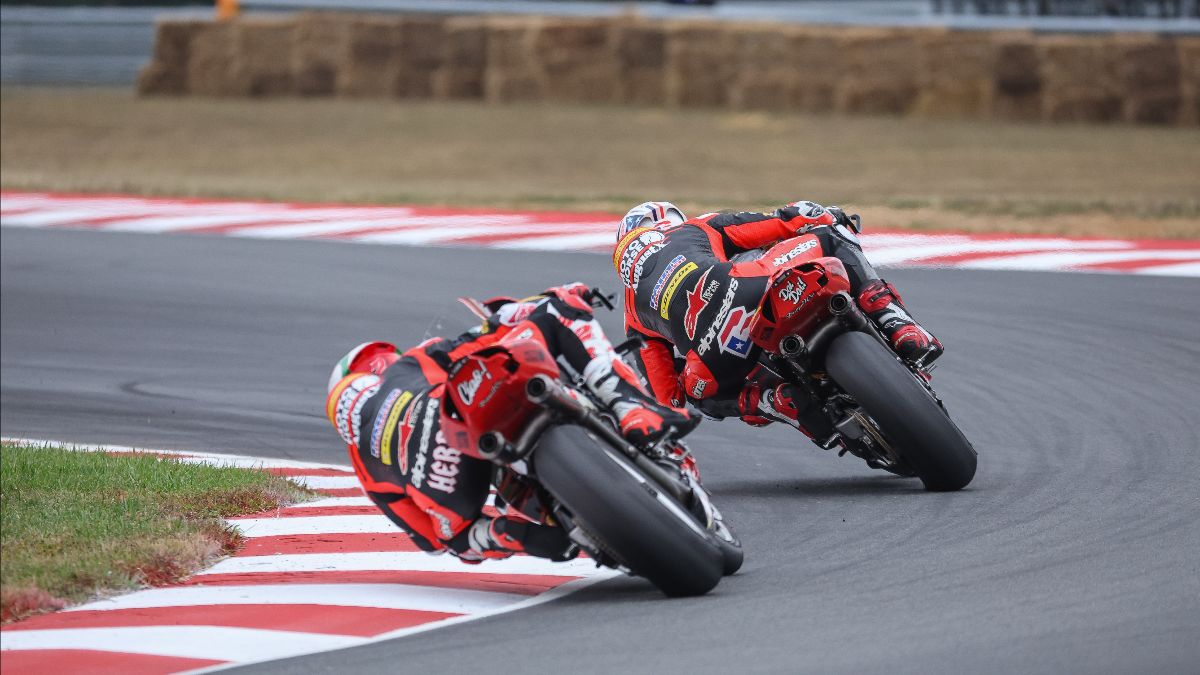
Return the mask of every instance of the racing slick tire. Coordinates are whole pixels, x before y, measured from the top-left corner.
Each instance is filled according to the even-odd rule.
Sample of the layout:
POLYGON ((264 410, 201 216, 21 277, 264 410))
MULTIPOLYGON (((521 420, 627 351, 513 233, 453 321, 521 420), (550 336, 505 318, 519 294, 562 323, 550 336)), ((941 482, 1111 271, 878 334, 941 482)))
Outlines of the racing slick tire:
POLYGON ((543 434, 533 455, 534 468, 541 484, 569 510, 578 526, 602 549, 634 573, 649 580, 665 594, 672 597, 703 595, 715 587, 723 576, 724 556, 714 539, 687 509, 676 502, 623 455, 579 426, 565 425, 551 428, 543 434))
POLYGON ((882 433, 930 491, 951 491, 961 489, 970 483, 976 473, 977 455, 973 447, 932 394, 898 358, 873 336, 860 332, 847 332, 834 340, 825 357, 826 369, 835 382, 854 398, 876 423, 882 433))

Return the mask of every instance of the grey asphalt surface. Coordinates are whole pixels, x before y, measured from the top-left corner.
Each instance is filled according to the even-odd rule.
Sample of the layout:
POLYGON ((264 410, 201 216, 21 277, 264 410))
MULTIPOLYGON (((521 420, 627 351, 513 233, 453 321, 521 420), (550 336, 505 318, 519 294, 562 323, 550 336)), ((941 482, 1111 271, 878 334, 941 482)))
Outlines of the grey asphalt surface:
MULTIPOLYGON (((920 318, 949 346, 934 382, 981 455, 978 476, 968 490, 953 494, 924 494, 913 480, 890 478, 816 449, 786 429, 752 429, 735 422, 703 424, 693 438, 707 483, 746 545, 747 565, 705 598, 668 601, 639 579, 616 579, 542 606, 367 647, 248 667, 254 673, 395 672, 847 672, 1196 673, 1200 665, 1200 317, 1196 279, 971 271, 894 270, 888 274, 920 318)), ((342 450, 320 411, 330 364, 356 342, 379 337, 413 344, 442 316, 448 333, 470 323, 453 299, 461 294, 524 293, 570 279, 612 285, 604 256, 413 248, 3 228, 0 232, 0 430, 6 435, 251 454, 343 462, 342 450)), ((616 315, 603 321, 616 332, 616 315)))

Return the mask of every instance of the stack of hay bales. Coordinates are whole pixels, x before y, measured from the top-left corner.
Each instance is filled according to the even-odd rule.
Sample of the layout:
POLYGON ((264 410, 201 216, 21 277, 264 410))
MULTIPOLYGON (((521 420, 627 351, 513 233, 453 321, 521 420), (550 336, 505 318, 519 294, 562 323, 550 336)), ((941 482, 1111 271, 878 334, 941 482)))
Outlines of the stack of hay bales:
POLYGON ((902 115, 938 118, 1197 124, 1200 120, 1200 38, 1151 35, 1037 35, 1020 31, 962 32, 940 29, 848 28, 682 21, 646 21, 626 16, 608 19, 307 13, 283 19, 242 19, 230 22, 169 21, 160 25, 153 61, 142 72, 138 89, 144 94, 226 96, 324 96, 632 104, 750 110, 902 115))

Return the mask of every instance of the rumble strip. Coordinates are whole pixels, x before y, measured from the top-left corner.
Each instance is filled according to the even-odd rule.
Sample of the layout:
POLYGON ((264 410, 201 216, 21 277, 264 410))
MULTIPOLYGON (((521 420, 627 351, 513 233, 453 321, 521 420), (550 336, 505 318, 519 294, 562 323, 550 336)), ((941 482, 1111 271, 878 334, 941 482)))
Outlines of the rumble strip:
MULTIPOLYGON (((113 195, 73 195, 48 193, 4 192, 0 194, 0 224, 7 227, 81 229, 109 232, 173 233, 265 239, 300 239, 341 241, 379 245, 448 246, 557 251, 588 251, 612 253, 617 217, 608 214, 424 207, 353 206, 147 198, 113 195)), ((1056 271, 1081 271, 1200 277, 1200 240, 1130 240, 995 234, 918 233, 868 228, 861 238, 870 259, 876 266, 1056 271)))
POLYGON ((221 668, 349 647, 399 637, 540 604, 617 574, 586 559, 557 564, 523 555, 469 566, 449 556, 432 556, 421 551, 367 500, 349 466, 192 452, 142 451, 120 446, 89 446, 80 450, 166 454, 187 462, 260 468, 289 478, 324 494, 324 498, 274 511, 228 519, 247 538, 243 550, 177 585, 147 589, 38 616, 6 626, 0 632, 5 674, 108 672, 146 675, 221 668))

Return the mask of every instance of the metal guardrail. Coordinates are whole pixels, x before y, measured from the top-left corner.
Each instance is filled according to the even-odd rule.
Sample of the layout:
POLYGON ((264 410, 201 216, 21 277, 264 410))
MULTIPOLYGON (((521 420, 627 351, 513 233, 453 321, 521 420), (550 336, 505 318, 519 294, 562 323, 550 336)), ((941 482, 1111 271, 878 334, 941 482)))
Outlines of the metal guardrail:
POLYGON ((1164 19, 1192 17, 1200 19, 1200 1, 1196 0, 931 0, 933 12, 961 14, 973 13, 978 15, 1003 16, 1017 15, 1026 16, 1089 16, 1144 17, 1164 19))
POLYGON ((0 81, 6 84, 128 85, 135 82, 139 70, 149 59, 153 49, 155 20, 161 18, 212 17, 209 9, 82 7, 49 8, 44 7, 0 6, 0 81))

